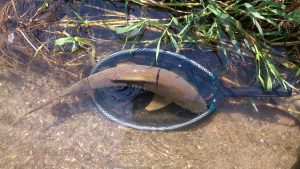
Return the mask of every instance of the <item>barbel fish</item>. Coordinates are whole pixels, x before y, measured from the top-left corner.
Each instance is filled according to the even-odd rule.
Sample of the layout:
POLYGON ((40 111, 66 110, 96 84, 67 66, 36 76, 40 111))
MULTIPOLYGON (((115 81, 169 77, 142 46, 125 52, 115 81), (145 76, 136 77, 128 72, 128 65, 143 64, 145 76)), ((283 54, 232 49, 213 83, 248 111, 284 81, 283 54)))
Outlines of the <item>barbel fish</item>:
POLYGON ((151 66, 132 64, 120 64, 120 65, 100 71, 87 77, 72 85, 68 88, 63 91, 60 95, 52 99, 30 111, 25 114, 26 115, 36 111, 52 103, 56 100, 70 94, 82 92, 87 92, 95 89, 113 86, 132 86, 141 88, 156 93, 149 105, 144 108, 148 111, 151 111, 159 109, 164 107, 173 102, 182 107, 194 113, 200 113, 206 110, 207 106, 205 101, 195 87, 184 79, 184 78, 173 72, 162 68, 151 66))

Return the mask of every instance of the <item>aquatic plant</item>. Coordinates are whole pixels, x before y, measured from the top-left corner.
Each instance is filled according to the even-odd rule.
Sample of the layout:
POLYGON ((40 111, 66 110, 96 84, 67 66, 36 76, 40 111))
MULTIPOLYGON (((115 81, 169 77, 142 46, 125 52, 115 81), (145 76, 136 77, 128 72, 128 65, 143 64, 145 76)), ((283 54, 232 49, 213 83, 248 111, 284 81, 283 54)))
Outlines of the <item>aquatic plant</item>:
POLYGON ((228 36, 232 45, 239 51, 241 44, 247 47, 253 54, 255 62, 257 66, 257 76, 260 83, 267 91, 271 90, 274 78, 284 86, 288 82, 284 81, 276 67, 279 64, 296 69, 298 76, 300 72, 299 65, 299 60, 292 59, 290 60, 274 55, 274 49, 271 47, 279 45, 291 48, 297 53, 296 45, 299 48, 299 30, 297 27, 300 23, 300 12, 296 10, 292 11, 288 10, 286 5, 292 2, 275 2, 271 0, 263 1, 216 1, 210 0, 197 2, 195 1, 190 1, 186 4, 185 1, 155 2, 156 1, 125 0, 125 10, 131 2, 132 3, 148 7, 155 7, 170 11, 170 17, 163 20, 170 20, 166 23, 151 21, 149 18, 143 19, 139 22, 131 23, 124 27, 118 28, 115 32, 120 33, 134 32, 137 36, 142 27, 155 27, 161 30, 161 36, 154 41, 157 43, 157 50, 159 50, 162 39, 169 40, 173 47, 179 50, 187 43, 201 43, 215 45, 216 43, 224 50, 225 55, 227 49, 224 45, 223 39, 224 35, 228 36))

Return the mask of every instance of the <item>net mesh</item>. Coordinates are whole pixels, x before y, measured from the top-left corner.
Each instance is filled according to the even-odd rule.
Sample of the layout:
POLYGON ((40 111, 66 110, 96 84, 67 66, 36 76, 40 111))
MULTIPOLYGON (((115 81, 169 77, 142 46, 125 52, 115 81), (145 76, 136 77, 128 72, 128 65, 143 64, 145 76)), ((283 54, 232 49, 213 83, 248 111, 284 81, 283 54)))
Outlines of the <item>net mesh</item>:
POLYGON ((134 49, 121 51, 108 56, 96 64, 91 73, 92 74, 111 67, 115 67, 121 63, 130 63, 155 66, 172 71, 183 77, 190 83, 195 86, 208 105, 207 110, 199 114, 196 114, 188 111, 173 103, 159 110, 149 112, 145 110, 145 108, 151 100, 154 94, 140 88, 126 87, 109 87, 96 90, 95 95, 93 99, 97 107, 101 113, 111 120, 120 124, 137 129, 146 130, 158 130, 162 131, 178 129, 190 125, 199 121, 213 112, 215 102, 218 89, 216 77, 210 72, 199 64, 181 55, 166 51, 160 50, 158 59, 156 63, 156 50, 154 49, 142 48, 144 49, 134 49))

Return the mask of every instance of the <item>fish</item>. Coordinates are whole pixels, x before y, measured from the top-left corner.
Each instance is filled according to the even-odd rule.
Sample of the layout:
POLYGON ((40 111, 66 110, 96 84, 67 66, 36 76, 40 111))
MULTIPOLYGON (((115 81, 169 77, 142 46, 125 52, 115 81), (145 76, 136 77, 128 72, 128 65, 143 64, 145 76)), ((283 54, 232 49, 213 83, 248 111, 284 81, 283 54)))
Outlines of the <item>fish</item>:
POLYGON ((108 68, 100 71, 87 77, 72 85, 68 88, 61 92, 61 94, 54 98, 28 112, 25 115, 32 113, 48 105, 61 98, 74 93, 87 92, 92 91, 96 89, 115 86, 130 86, 144 89, 153 92, 155 95, 150 103, 144 108, 148 111, 152 111, 160 109, 164 107, 173 102, 178 105, 194 113, 200 113, 206 110, 207 108, 206 102, 196 88, 182 77, 175 73, 171 71, 161 68, 152 66, 133 64, 120 64, 115 67, 108 68))

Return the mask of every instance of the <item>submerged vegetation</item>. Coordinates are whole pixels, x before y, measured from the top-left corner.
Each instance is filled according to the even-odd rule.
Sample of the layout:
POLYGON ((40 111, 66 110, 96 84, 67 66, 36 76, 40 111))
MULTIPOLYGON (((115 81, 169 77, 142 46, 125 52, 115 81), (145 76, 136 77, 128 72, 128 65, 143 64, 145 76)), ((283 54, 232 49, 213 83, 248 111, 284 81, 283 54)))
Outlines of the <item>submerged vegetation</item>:
MULTIPOLYGON (((299 62, 300 56, 299 48, 300 44, 300 2, 296 0, 285 1, 281 0, 251 1, 233 0, 223 1, 206 0, 194 1, 174 0, 166 1, 144 0, 106 1, 100 3, 116 3, 121 4, 121 9, 116 10, 100 9, 106 13, 100 17, 90 16, 77 9, 86 2, 78 2, 43 0, 39 1, 32 7, 30 0, 6 0, 1 4, 0 15, 0 25, 2 29, 2 34, 8 36, 11 32, 15 32, 21 40, 13 43, 2 42, 2 49, 7 48, 7 52, 13 53, 17 50, 10 50, 11 46, 19 50, 26 44, 28 44, 32 58, 45 60, 49 64, 57 67, 90 65, 97 59, 94 33, 97 28, 114 30, 116 34, 125 35, 125 46, 133 47, 142 46, 155 45, 158 50, 167 46, 179 51, 188 44, 207 45, 221 49, 226 56, 233 57, 229 54, 233 52, 240 54, 242 49, 246 49, 252 56, 257 68, 257 79, 266 90, 271 90, 275 79, 284 86, 287 84, 278 68, 284 67, 292 71, 291 76, 300 76, 299 62), (131 8, 150 8, 165 13, 159 17, 147 16, 135 16, 131 12, 131 8), (68 53, 75 55, 69 59, 61 59, 50 56, 68 53), (147 32, 155 32, 157 36, 152 39, 143 36, 147 32), (47 37, 43 39, 37 37, 37 33, 47 33, 47 37), (61 16, 65 9, 68 9, 68 13, 61 16), (276 51, 276 47, 280 47, 280 51, 276 51)), ((18 58, 12 58, 10 53, 8 60, 2 58, 3 62, 13 64, 20 62, 18 58)), ((96 0, 93 4, 99 4, 96 0)), ((92 6, 98 9, 100 7, 92 6)))

